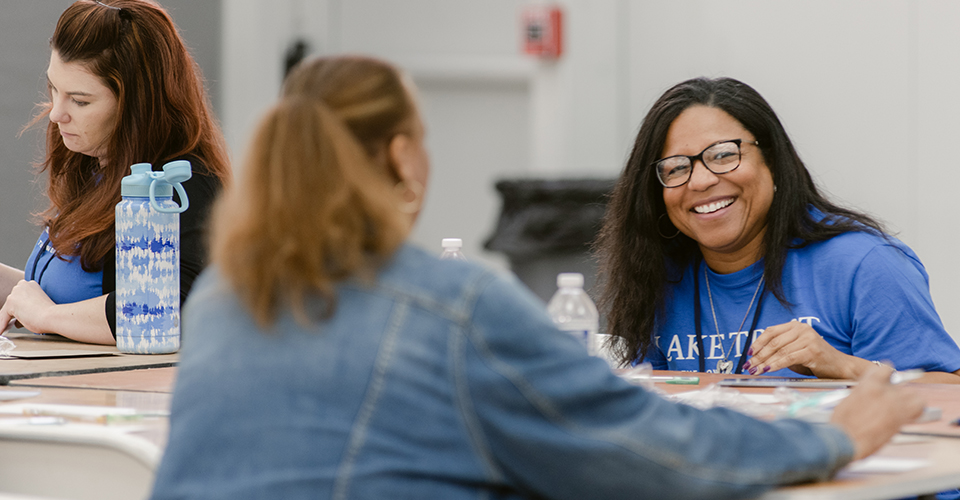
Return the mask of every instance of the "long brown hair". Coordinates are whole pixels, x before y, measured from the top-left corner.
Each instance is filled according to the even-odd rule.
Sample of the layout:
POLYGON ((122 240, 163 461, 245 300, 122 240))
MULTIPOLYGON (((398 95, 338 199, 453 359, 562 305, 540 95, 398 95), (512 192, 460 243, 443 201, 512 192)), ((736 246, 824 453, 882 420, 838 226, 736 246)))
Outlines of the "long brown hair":
POLYGON ((258 323, 265 327, 272 323, 280 307, 290 307, 301 322, 333 313, 336 283, 352 277, 370 277, 378 265, 398 248, 409 232, 410 219, 398 210, 401 203, 394 189, 398 180, 387 159, 388 144, 396 134, 408 134, 417 111, 397 69, 381 61, 357 56, 308 60, 295 69, 285 82, 284 95, 259 124, 236 186, 228 190, 215 207, 212 234, 212 258, 226 278, 232 283, 258 323), (304 303, 308 295, 320 297, 325 307, 316 314, 308 314, 304 303))
MULTIPOLYGON (((60 137, 57 125, 51 121, 46 128, 46 155, 38 170, 49 172, 47 192, 51 204, 39 217, 48 230, 51 244, 60 255, 79 255, 84 271, 95 271, 102 268, 102 260, 115 245, 114 207, 120 200, 120 181, 129 171, 129 165, 140 162, 159 163, 191 155, 207 169, 194 174, 215 176, 225 183, 230 176, 227 151, 221 131, 212 114, 199 68, 189 53, 170 16, 157 4, 149 0, 105 0, 107 6, 86 0, 73 3, 61 16, 49 44, 63 62, 80 64, 103 82, 118 98, 118 107, 115 129, 108 139, 103 157, 95 158, 68 150, 60 137)), ((31 124, 36 123, 49 114, 52 104, 47 102, 31 124)))

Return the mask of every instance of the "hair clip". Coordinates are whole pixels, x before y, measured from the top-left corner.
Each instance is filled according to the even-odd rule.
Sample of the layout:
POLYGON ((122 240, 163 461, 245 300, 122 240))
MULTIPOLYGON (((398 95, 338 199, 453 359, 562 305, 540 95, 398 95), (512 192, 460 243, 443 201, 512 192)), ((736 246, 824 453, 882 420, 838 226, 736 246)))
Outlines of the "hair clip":
POLYGON ((116 6, 109 5, 102 2, 98 0, 94 0, 96 4, 107 8, 112 10, 116 10, 120 19, 128 21, 132 21, 133 17, 129 11, 116 6))

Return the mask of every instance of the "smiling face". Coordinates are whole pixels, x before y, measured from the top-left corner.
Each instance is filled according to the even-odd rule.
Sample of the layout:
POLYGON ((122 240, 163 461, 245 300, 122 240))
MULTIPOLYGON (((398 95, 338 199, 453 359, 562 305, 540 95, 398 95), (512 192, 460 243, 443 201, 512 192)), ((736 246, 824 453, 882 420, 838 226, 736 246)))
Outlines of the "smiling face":
POLYGON ((78 62, 63 62, 56 50, 52 51, 47 76, 52 106, 49 115, 50 121, 58 125, 64 145, 71 151, 94 157, 101 157, 107 142, 116 127, 118 103, 117 97, 102 81, 78 62))
POLYGON ((767 217, 774 195, 774 185, 771 173, 758 147, 748 143, 756 140, 736 119, 718 108, 698 105, 684 110, 674 121, 669 128, 661 158, 677 155, 695 156, 712 144, 733 139, 742 139, 740 167, 732 171, 721 175, 712 173, 698 160, 694 166, 690 181, 679 187, 662 189, 668 217, 679 230, 697 242, 707 263, 713 270, 723 273, 735 272, 754 263, 763 256, 763 237, 766 229, 767 217))

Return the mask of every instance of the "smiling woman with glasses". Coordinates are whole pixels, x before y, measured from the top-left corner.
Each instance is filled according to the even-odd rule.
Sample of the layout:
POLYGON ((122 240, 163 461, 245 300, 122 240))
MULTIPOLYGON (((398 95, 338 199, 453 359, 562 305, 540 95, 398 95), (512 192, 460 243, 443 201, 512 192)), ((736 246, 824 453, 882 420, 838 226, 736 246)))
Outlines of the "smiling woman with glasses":
POLYGON ((867 215, 836 205, 820 193, 771 107, 753 88, 736 80, 699 78, 680 83, 664 93, 645 117, 628 161, 611 200, 597 246, 604 286, 601 304, 607 315, 608 333, 621 337, 619 359, 624 364, 649 360, 655 369, 855 379, 878 361, 890 362, 898 369, 921 368, 927 371, 924 381, 960 383, 960 350, 944 329, 930 296, 927 273, 914 252, 867 215))

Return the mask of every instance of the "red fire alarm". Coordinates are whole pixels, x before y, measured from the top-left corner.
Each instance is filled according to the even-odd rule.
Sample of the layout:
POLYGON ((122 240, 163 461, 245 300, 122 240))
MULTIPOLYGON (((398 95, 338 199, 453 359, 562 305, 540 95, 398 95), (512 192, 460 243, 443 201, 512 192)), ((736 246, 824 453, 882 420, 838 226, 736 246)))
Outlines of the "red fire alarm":
POLYGON ((545 5, 532 5, 525 8, 523 12, 524 53, 544 58, 558 58, 562 52, 562 11, 559 6, 545 5))

